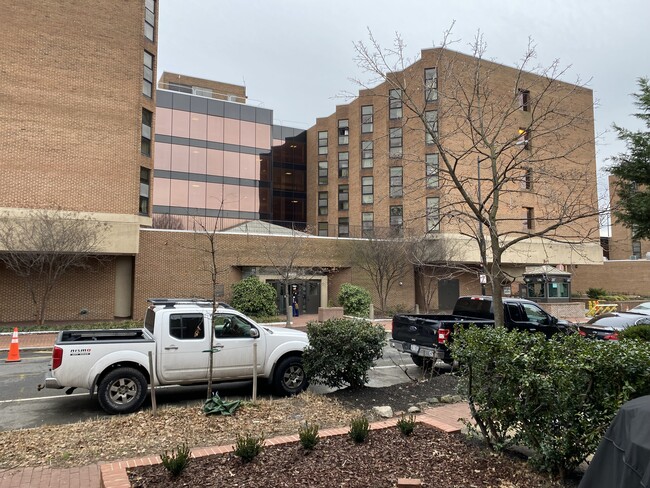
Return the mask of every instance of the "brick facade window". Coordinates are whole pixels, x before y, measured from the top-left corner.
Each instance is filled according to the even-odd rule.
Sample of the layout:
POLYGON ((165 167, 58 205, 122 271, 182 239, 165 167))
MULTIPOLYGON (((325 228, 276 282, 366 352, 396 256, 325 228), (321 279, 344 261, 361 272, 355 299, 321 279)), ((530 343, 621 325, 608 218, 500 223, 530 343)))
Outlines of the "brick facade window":
POLYGON ((396 128, 390 128, 389 147, 389 158, 402 158, 402 130, 401 126, 396 128))
POLYGON ((427 232, 438 232, 440 229, 439 197, 429 197, 426 201, 426 224, 427 232))
POLYGON ((372 133, 374 129, 373 118, 374 120, 374 109, 372 105, 367 106, 361 106, 361 133, 372 133))
POLYGON ((140 181, 139 204, 139 213, 142 215, 149 215, 150 184, 150 176, 151 172, 150 169, 141 166, 140 171, 140 181))
POLYGON ((338 206, 339 210, 349 210, 349 185, 339 185, 338 190, 338 206))
POLYGON ((153 89, 153 78, 154 60, 154 56, 148 52, 144 50, 143 75, 143 80, 142 93, 146 96, 150 98, 152 97, 153 89))
POLYGON ((338 145, 347 145, 349 142, 349 123, 348 119, 342 119, 338 121, 338 145))
POLYGON ((362 234, 365 239, 373 236, 374 232, 374 216, 373 212, 362 212, 362 234))
POLYGON ((338 174, 339 178, 347 178, 349 175, 349 152, 338 152, 338 174))
POLYGON ((141 154, 150 157, 151 155, 151 143, 152 121, 153 116, 152 112, 143 108, 142 111, 142 117, 141 140, 141 154))
POLYGON ((439 184, 439 161, 438 154, 428 154, 425 156, 426 160, 425 162, 426 166, 426 188, 432 189, 438 188, 439 184))
POLYGON ((436 110, 432 111, 425 111, 425 117, 427 128, 426 132, 425 139, 426 144, 432 144, 435 142, 435 138, 437 138, 438 128, 438 114, 436 110))
POLYGON ((373 141, 361 141, 361 168, 366 169, 374 167, 374 145, 373 141))
POLYGON ((391 167, 390 170, 389 193, 390 198, 401 198, 403 195, 403 167, 391 167))
POLYGON ((154 41, 155 23, 155 0, 145 0, 145 8, 144 29, 144 33, 145 37, 151 41, 154 41))
POLYGON ((402 118, 402 91, 398 89, 393 89, 389 91, 389 116, 390 120, 402 118))
POLYGON ((523 226, 523 230, 525 231, 529 231, 534 229, 534 209, 531 207, 524 207, 524 208, 526 215, 525 220, 523 226))
POLYGON ((530 110, 530 91, 528 90, 522 89, 518 89, 518 94, 519 106, 520 110, 524 111, 525 112, 529 112, 530 110))
POLYGON ((328 223, 326 222, 319 222, 318 225, 318 236, 323 236, 327 237, 328 235, 328 223))
POLYGON ((394 235, 401 235, 403 226, 403 208, 400 204, 400 206, 390 206, 390 224, 391 230, 394 235))
POLYGON ((338 220, 338 236, 341 237, 349 237, 349 218, 347 217, 340 217, 338 220))
POLYGON ((328 213, 328 193, 329 192, 326 191, 322 192, 318 192, 318 215, 327 215, 328 213))
POLYGON ((374 204, 374 179, 371 175, 366 177, 362 177, 362 204, 374 204))
POLYGON ((326 161, 319 161, 318 164, 318 184, 321 185, 327 185, 328 183, 328 162, 326 161))
POLYGON ((426 103, 437 100, 437 68, 428 68, 424 70, 425 98, 426 103))
POLYGON ((328 132, 326 131, 319 131, 318 134, 318 154, 321 155, 327 155, 328 153, 328 132))
POLYGON ((530 130, 525 128, 519 128, 518 132, 519 136, 516 145, 521 146, 523 146, 523 149, 529 150, 530 148, 530 130))

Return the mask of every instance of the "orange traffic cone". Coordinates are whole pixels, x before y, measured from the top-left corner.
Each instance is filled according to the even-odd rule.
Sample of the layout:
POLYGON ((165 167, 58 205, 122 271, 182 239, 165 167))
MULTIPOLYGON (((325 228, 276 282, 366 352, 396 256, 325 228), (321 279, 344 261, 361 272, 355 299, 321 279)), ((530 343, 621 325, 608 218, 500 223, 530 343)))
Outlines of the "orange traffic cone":
POLYGON ((17 362, 21 361, 20 356, 19 348, 18 333, 18 328, 14 328, 13 334, 8 356, 5 362, 17 362))

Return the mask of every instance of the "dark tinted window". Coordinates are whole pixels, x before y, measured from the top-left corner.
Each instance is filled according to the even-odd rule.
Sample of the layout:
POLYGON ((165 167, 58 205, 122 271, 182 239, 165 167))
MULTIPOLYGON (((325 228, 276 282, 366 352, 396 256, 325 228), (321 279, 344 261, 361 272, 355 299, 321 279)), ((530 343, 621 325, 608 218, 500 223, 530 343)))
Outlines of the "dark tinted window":
POLYGON ((454 314, 457 315, 469 316, 469 317, 490 319, 494 317, 491 311, 492 302, 489 300, 466 298, 459 298, 454 309, 454 314))
POLYGON ((526 320, 526 318, 523 314, 519 306, 515 304, 508 304, 507 309, 510 315, 511 320, 518 322, 522 322, 526 320))
POLYGON ((180 339, 201 339, 204 337, 203 316, 202 314, 174 314, 170 316, 170 336, 180 339))

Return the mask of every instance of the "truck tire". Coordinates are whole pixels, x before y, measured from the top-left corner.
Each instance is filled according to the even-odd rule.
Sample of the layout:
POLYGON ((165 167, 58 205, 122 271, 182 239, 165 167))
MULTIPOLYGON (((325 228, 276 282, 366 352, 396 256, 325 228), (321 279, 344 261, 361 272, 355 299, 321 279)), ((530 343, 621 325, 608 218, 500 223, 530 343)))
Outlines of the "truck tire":
POLYGON ((277 394, 284 396, 295 395, 305 390, 308 386, 308 381, 303 367, 301 358, 295 356, 291 356, 280 361, 275 368, 273 385, 277 394))
POLYGON ((110 414, 122 414, 131 413, 139 409, 146 397, 147 391, 147 382, 145 377, 142 372, 134 368, 128 367, 120 367, 111 371, 103 377, 98 387, 98 401, 103 410, 110 414))
POLYGON ((432 363, 432 360, 417 355, 411 354, 411 358, 414 364, 421 368, 426 369, 430 368, 432 363))

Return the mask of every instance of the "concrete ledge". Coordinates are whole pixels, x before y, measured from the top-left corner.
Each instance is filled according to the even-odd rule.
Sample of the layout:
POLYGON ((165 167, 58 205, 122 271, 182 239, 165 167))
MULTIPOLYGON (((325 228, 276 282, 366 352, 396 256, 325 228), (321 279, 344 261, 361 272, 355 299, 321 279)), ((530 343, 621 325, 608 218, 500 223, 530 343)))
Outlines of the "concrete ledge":
POLYGON ((318 321, 321 322, 328 320, 328 319, 343 318, 344 314, 343 311, 343 307, 319 307, 318 312, 318 321))

